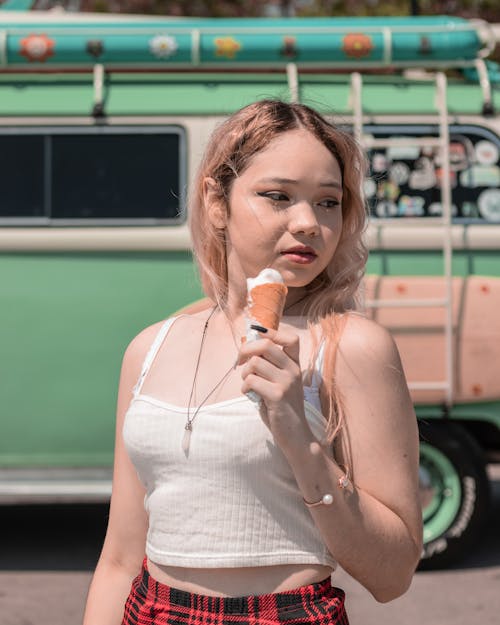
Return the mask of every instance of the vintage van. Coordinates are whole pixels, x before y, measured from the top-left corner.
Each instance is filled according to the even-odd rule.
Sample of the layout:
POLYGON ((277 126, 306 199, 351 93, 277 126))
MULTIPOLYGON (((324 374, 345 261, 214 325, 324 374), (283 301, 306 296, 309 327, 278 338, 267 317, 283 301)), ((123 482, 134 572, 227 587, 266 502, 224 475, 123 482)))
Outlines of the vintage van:
POLYGON ((229 113, 258 98, 277 97, 309 103, 352 130, 367 149, 371 163, 364 188, 372 216, 367 239, 371 251, 364 295, 366 311, 393 332, 402 354, 421 429, 421 494, 425 522, 422 566, 442 566, 465 554, 487 515, 489 500, 487 465, 500 460, 500 128, 499 70, 485 60, 500 37, 495 26, 451 17, 364 19, 209 20, 0 11, 0 344, 0 501, 100 501, 109 498, 114 428, 114 407, 121 357, 128 342, 142 328, 202 296, 191 257, 185 205, 187 189, 210 131, 229 113))

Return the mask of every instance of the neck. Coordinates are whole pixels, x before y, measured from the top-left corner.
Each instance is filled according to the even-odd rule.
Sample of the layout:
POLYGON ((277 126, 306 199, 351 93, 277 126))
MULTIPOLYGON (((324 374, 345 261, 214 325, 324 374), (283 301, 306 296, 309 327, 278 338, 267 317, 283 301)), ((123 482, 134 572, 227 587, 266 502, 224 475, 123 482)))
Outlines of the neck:
POLYGON ((244 314, 245 309, 247 305, 247 298, 246 285, 245 289, 240 291, 235 292, 234 290, 229 291, 226 306, 224 307, 224 311, 226 315, 229 319, 233 320, 239 317, 244 314))
POLYGON ((298 287, 294 288, 289 288, 284 308, 284 315, 290 315, 303 316, 306 314, 310 304, 310 294, 304 287, 298 287))

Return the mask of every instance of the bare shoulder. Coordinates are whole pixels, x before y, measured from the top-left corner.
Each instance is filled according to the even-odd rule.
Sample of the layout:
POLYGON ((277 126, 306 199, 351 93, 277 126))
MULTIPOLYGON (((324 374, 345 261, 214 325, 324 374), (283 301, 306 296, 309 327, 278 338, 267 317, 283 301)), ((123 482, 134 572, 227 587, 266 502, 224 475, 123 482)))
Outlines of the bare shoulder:
POLYGON ((375 387, 394 385, 401 388, 406 388, 406 382, 400 357, 395 341, 387 329, 357 313, 349 313, 339 343, 336 359, 335 369, 340 384, 354 385, 362 384, 365 392, 375 387))
POLYGON ((150 347, 164 323, 166 321, 159 321, 145 328, 130 341, 125 351, 124 359, 127 363, 132 364, 139 360, 142 363, 150 347))
POLYGON ((368 364, 371 362, 377 362, 378 364, 394 362, 399 363, 399 356, 397 348, 393 338, 389 331, 377 323, 357 313, 348 313, 346 321, 339 342, 339 354, 350 362, 360 365, 364 362, 368 364))
POLYGON ((132 339, 126 348, 122 359, 119 396, 119 404, 128 405, 131 396, 132 390, 138 379, 140 374, 146 357, 156 337, 160 331, 166 320, 155 323, 145 328, 132 339), (123 395, 123 402, 120 401, 123 395))
MULTIPOLYGON (((137 363, 142 364, 150 348, 161 329, 168 319, 155 323, 145 328, 134 337, 127 346, 124 356, 124 362, 132 366, 137 363)), ((205 321, 207 314, 207 310, 206 309, 190 313, 175 314, 175 327, 184 330, 191 330, 205 321)))

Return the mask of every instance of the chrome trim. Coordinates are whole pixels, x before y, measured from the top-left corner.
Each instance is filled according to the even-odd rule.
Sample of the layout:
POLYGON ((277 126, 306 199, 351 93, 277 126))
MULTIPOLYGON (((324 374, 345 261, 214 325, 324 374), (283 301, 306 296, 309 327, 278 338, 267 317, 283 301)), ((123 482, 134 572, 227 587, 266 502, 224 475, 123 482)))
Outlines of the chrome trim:
POLYGON ((0 469, 0 504, 76 502, 84 503, 97 502, 105 503, 109 500, 112 488, 112 470, 107 468, 47 468, 21 469, 0 469))
POLYGON ((63 251, 67 252, 76 251, 156 251, 160 252, 175 251, 188 251, 191 247, 190 235, 187 225, 181 226, 164 226, 137 228, 112 227, 104 228, 0 228, 0 248, 3 252, 16 251, 63 251))

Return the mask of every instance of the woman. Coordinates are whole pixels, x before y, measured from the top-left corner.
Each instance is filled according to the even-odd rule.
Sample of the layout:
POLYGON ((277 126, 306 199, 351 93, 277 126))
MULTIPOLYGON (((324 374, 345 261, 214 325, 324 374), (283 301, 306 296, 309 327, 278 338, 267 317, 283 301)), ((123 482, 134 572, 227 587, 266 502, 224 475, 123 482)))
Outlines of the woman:
POLYGON ((416 421, 397 351, 387 331, 353 311, 367 253, 361 240, 366 218, 362 190, 365 167, 363 157, 353 139, 304 105, 265 100, 244 107, 214 132, 197 176, 190 207, 190 225, 203 288, 212 305, 147 328, 132 341, 124 356, 118 399, 114 478, 108 529, 87 602, 85 625, 236 622, 269 623, 347 623, 343 593, 329 581, 337 562, 380 601, 389 601, 407 591, 421 552, 421 515, 418 497, 418 442, 416 421), (277 331, 260 327, 261 340, 241 343, 245 333, 246 281, 268 266, 279 271, 288 289, 283 318, 277 331), (250 390, 260 396, 258 405, 246 397, 250 390))

